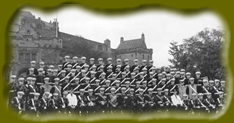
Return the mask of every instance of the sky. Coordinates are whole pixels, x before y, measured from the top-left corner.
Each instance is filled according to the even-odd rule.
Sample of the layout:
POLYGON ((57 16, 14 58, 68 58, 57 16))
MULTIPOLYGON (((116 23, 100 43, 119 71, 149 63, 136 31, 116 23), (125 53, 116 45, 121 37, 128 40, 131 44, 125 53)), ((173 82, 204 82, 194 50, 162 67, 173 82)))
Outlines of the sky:
POLYGON ((209 12, 201 12, 190 16, 177 13, 173 11, 161 10, 145 10, 123 14, 107 15, 104 13, 99 13, 85 9, 77 7, 68 7, 53 11, 48 13, 38 9, 32 8, 24 8, 23 11, 30 11, 36 18, 40 16, 42 20, 49 22, 50 20, 52 21, 57 18, 59 25, 59 31, 64 32, 75 35, 81 36, 88 39, 103 43, 105 39, 109 39, 111 42, 111 48, 117 48, 120 42, 120 37, 122 37, 126 40, 141 38, 141 34, 144 33, 147 47, 153 49, 153 55, 154 65, 158 67, 171 65, 168 59, 173 57, 168 54, 170 42, 175 41, 181 43, 185 39, 195 35, 200 31, 201 31, 205 28, 223 29, 224 26, 222 20, 215 13, 209 12))

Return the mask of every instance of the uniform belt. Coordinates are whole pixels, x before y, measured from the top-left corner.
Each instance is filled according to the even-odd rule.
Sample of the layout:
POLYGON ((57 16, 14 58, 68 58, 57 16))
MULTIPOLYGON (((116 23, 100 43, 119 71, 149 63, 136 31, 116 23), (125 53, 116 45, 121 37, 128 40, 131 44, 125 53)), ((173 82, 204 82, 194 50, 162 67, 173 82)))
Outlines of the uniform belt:
POLYGON ((14 90, 10 90, 9 92, 14 92, 14 90))

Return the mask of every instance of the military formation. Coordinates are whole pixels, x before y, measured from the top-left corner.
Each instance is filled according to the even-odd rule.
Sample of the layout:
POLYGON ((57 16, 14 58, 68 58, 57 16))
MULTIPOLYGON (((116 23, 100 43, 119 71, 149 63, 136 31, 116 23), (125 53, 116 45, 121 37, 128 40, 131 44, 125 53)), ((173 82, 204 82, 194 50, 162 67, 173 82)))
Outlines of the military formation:
POLYGON ((155 112, 178 112, 182 111, 188 114, 217 113, 225 107, 225 97, 226 93, 225 86, 225 81, 217 79, 211 80, 201 77, 201 71, 192 74, 182 69, 178 70, 174 68, 164 67, 164 69, 153 67, 153 60, 147 61, 144 59, 140 65, 138 59, 134 59, 134 65, 130 65, 128 58, 121 62, 121 59, 117 59, 115 65, 111 58, 107 59, 106 65, 101 57, 98 60, 98 64, 95 64, 95 59, 91 57, 89 62, 86 61, 86 57, 82 57, 80 63, 77 56, 71 58, 65 55, 63 64, 55 66, 51 65, 45 68, 45 63, 41 62, 37 65, 36 61, 31 61, 26 77, 17 77, 13 74, 10 78, 9 87, 10 88, 8 106, 21 115, 26 115, 28 114, 37 116, 46 115, 52 113, 74 114, 85 115, 100 113, 116 113, 114 112, 137 114, 155 112))

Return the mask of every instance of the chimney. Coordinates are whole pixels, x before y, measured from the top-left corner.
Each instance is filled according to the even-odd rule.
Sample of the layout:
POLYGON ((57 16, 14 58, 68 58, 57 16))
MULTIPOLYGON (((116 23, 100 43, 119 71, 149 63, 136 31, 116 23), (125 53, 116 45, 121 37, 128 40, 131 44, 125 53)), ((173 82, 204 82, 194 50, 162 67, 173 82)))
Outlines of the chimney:
POLYGON ((124 40, 124 38, 122 36, 120 39, 121 44, 124 40))
POLYGON ((145 40, 145 36, 143 32, 141 35, 141 39, 145 40))

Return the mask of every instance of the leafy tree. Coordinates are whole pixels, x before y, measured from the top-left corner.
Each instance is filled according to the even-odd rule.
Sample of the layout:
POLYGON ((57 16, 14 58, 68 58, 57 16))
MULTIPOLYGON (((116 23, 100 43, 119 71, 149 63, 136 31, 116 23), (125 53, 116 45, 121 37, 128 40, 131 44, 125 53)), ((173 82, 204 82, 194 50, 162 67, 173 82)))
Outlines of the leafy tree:
POLYGON ((193 73, 198 70, 201 71, 202 75, 207 77, 211 79, 217 78, 222 79, 224 78, 224 66, 223 66, 221 61, 222 57, 222 48, 224 40, 224 35, 222 31, 221 30, 204 28, 205 29, 200 32, 196 35, 186 39, 184 39, 182 44, 178 44, 178 42, 172 41, 170 44, 169 54, 173 56, 173 58, 168 60, 173 64, 174 67, 181 69, 183 68, 193 73))

